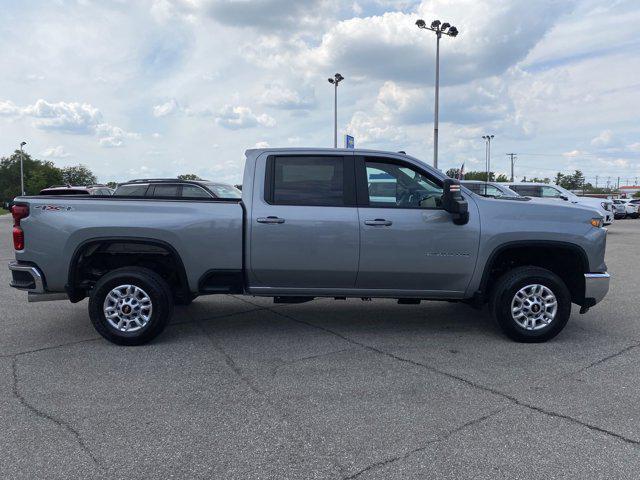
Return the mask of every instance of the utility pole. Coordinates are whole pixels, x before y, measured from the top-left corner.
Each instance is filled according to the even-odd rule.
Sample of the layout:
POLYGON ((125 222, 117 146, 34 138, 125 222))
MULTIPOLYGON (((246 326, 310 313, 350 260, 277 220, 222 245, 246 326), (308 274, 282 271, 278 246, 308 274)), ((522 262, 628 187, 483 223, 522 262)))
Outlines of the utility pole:
POLYGON ((458 29, 446 22, 441 24, 440 20, 434 20, 429 28, 425 21, 420 19, 415 22, 419 29, 427 29, 433 31, 436 35, 436 58, 435 81, 435 96, 434 119, 434 147, 433 162, 434 168, 438 169, 438 133, 439 111, 439 48, 440 40, 443 34, 453 37, 458 36, 458 29))
POLYGON ((334 85, 334 148, 337 148, 337 95, 338 85, 344 78, 340 73, 336 73, 333 78, 329 77, 328 82, 334 85))
POLYGON ((491 149, 491 141, 494 137, 496 135, 484 135, 481 137, 485 140, 486 144, 486 182, 490 182, 490 177, 491 149))
POLYGON ((24 141, 20 143, 20 167, 21 189, 21 195, 23 196, 25 195, 24 182, 24 165, 23 167, 24 160, 24 156, 23 147, 27 144, 24 141))
POLYGON ((597 190, 598 186, 598 175, 596 175, 595 178, 595 187, 597 190))
POLYGON ((514 163, 516 159, 516 154, 514 153, 505 154, 510 157, 511 173, 511 182, 514 182, 514 163))

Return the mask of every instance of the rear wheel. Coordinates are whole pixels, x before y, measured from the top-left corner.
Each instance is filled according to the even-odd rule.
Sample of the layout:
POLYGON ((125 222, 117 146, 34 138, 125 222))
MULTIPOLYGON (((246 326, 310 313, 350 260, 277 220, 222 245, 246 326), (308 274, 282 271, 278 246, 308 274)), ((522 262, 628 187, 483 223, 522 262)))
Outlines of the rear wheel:
POLYGON ((539 267, 528 266, 517 268, 503 275, 496 284, 493 290, 491 301, 491 309, 496 320, 505 334, 514 340, 522 342, 544 342, 556 336, 565 326, 571 314, 571 298, 570 293, 562 279, 552 272, 539 267))
POLYGON ((96 330, 107 340, 120 345, 140 345, 148 342, 161 333, 169 322, 173 309, 173 303, 171 291, 165 280, 152 270, 136 267, 124 267, 108 273, 99 280, 91 293, 89 304, 89 315, 96 330))

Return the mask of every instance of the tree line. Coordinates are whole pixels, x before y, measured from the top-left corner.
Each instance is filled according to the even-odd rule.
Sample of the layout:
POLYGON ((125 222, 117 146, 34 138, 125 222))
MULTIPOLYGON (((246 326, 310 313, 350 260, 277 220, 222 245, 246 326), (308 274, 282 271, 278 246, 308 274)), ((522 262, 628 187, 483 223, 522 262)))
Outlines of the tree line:
MULTIPOLYGON (((36 195, 43 189, 53 185, 91 185, 97 182, 96 177, 89 168, 83 165, 70 166, 61 168, 57 167, 53 162, 34 159, 28 153, 24 153, 23 161, 25 194, 30 195, 36 195)), ((12 155, 0 158, 0 203, 5 204, 11 201, 15 197, 21 194, 20 189, 20 162, 21 154, 17 149, 12 155)))
MULTIPOLYGON (((89 168, 82 164, 59 168, 51 161, 35 159, 28 153, 24 153, 23 162, 25 195, 36 195, 43 189, 55 185, 87 186, 97 183, 97 178, 89 168)), ((8 205, 15 197, 20 195, 20 164, 21 152, 17 150, 9 156, 0 158, 0 207, 8 205)), ((184 174, 177 177, 186 180, 201 180, 196 174, 184 174)), ((104 184, 113 189, 117 186, 117 182, 111 181, 104 184)))
MULTIPOLYGON (((597 187, 586 181, 583 173, 579 170, 575 170, 573 174, 564 174, 559 171, 553 179, 546 177, 542 178, 536 177, 523 177, 522 182, 543 183, 553 183, 562 187, 568 190, 576 191, 578 190, 590 193, 597 193, 610 194, 615 192, 616 188, 607 188, 597 187)), ((470 171, 463 173, 463 180, 470 180, 488 181, 499 182, 510 182, 509 178, 503 174, 497 174, 490 171, 488 176, 486 171, 470 171)), ((445 172, 451 178, 458 178, 460 173, 460 168, 451 168, 445 172)))

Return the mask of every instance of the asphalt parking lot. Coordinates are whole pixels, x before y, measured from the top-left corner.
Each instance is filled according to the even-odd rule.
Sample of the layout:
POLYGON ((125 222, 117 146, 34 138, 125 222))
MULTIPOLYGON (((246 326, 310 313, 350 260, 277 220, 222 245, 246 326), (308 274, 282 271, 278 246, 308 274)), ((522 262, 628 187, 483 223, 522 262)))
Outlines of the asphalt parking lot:
MULTIPOLYGON (((576 309, 564 332, 547 344, 516 344, 503 337, 486 312, 478 312, 458 303, 430 302, 418 306, 378 300, 372 302, 320 300, 300 305, 275 305, 267 299, 226 296, 201 297, 188 307, 177 307, 172 324, 158 340, 144 347, 125 348, 110 344, 96 334, 88 319, 86 301, 74 305, 64 302, 27 304, 25 294, 9 288, 9 271, 0 267, 0 479, 186 478, 233 479, 284 479, 637 478, 640 465, 640 326, 638 305, 640 220, 622 220, 610 227, 607 256, 613 284, 605 301, 583 316, 576 309)), ((4 264, 12 259, 9 216, 0 217, 0 259, 4 264)))

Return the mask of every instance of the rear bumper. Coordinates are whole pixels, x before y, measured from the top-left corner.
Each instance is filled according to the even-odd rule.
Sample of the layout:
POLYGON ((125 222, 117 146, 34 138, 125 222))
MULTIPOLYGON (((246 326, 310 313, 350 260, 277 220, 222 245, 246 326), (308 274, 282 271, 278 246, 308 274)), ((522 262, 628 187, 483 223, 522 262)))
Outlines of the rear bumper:
POLYGON ((14 261, 9 263, 9 268, 12 273, 12 279, 10 283, 11 287, 38 294, 45 293, 44 278, 41 271, 36 267, 32 265, 18 263, 14 261))
POLYGON ((605 297, 609 290, 610 276, 607 272, 602 273, 590 273, 584 274, 585 280, 585 298, 587 305, 585 306, 592 306, 600 302, 605 297))

